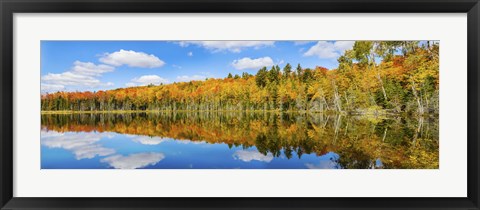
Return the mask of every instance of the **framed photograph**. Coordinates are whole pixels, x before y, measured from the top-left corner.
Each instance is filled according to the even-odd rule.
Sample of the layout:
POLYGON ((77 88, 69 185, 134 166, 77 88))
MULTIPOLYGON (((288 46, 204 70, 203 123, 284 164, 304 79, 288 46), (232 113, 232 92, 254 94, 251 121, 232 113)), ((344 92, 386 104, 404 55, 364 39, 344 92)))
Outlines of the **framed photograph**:
POLYGON ((3 1, 1 5, 1 130, 0 201, 1 209, 305 209, 479 209, 478 163, 480 150, 478 145, 479 43, 479 0, 455 1, 451 0, 413 1, 319 1, 263 0, 251 2, 198 0, 172 1, 157 0, 136 2, 127 0, 97 1, 3 1))

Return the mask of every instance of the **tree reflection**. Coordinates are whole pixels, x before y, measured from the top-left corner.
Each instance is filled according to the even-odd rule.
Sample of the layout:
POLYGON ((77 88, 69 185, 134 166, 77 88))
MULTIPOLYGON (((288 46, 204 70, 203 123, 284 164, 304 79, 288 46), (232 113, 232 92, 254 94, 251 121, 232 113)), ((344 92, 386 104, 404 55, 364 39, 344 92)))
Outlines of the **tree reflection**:
POLYGON ((319 156, 324 155, 329 152, 335 152, 339 156, 334 160, 340 168, 439 168, 438 118, 393 117, 386 119, 365 116, 361 117, 336 115, 260 112, 173 112, 161 113, 95 114, 42 115, 42 129, 53 130, 60 132, 72 131, 77 132, 115 132, 123 134, 144 135, 154 137, 164 137, 182 140, 203 141, 214 144, 220 143, 247 148, 255 146, 262 155, 272 154, 275 158, 283 155, 287 158, 301 158, 303 154, 315 154, 319 156))

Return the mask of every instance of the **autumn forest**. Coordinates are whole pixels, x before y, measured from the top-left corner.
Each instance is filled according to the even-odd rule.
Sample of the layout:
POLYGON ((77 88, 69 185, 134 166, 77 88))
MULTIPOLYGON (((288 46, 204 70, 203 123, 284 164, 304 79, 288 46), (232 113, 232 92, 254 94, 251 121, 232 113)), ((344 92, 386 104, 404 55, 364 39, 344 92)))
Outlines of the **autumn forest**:
POLYGON ((42 57, 41 128, 41 169, 439 169, 439 41, 190 41, 178 42, 156 41, 42 41, 42 57))
POLYGON ((438 99, 439 95, 439 44, 432 42, 421 43, 414 41, 356 41, 351 50, 347 50, 338 59, 338 68, 330 69, 319 66, 312 68, 303 68, 301 64, 287 64, 281 67, 277 65, 261 68, 254 75, 244 72, 240 74, 229 73, 226 78, 208 78, 202 81, 176 82, 169 84, 151 85, 92 92, 58 92, 43 94, 41 98, 42 111, 84 111, 151 110, 174 111, 180 110, 201 111, 258 111, 295 112, 326 112, 352 114, 387 114, 406 113, 416 115, 434 115, 439 113, 438 99))

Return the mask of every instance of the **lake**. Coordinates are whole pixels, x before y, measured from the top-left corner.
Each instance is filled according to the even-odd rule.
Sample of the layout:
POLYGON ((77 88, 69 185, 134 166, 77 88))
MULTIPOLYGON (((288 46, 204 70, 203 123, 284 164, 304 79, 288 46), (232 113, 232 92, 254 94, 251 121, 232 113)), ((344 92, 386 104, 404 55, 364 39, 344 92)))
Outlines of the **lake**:
POLYGON ((41 114, 41 169, 48 169, 439 169, 439 128, 438 117, 391 116, 387 117, 334 115, 302 113, 246 112, 152 112, 146 113, 103 114, 41 114))

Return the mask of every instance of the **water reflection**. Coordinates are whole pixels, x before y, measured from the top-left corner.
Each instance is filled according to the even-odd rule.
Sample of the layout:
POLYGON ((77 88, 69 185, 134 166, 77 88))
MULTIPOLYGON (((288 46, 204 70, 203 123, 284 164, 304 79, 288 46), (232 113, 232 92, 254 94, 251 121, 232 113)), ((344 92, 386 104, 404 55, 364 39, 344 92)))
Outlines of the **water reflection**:
POLYGON ((346 169, 389 168, 438 168, 438 122, 435 118, 393 117, 386 119, 372 117, 313 114, 292 114, 229 112, 177 112, 168 113, 96 114, 42 115, 42 168, 117 168, 122 169, 145 168, 330 168, 346 169))
POLYGON ((115 153, 115 149, 106 148, 101 145, 96 143, 103 137, 107 137, 111 138, 112 136, 107 133, 80 133, 82 134, 67 132, 68 133, 49 132, 41 131, 42 139, 42 145, 51 148, 61 148, 72 152, 77 160, 86 158, 90 159, 99 156, 106 156, 115 153), (81 138, 78 137, 81 135, 81 138))
POLYGON ((140 143, 146 145, 157 145, 168 140, 167 138, 159 137, 140 136, 133 135, 125 135, 132 138, 132 141, 140 143))
POLYGON ((105 158, 101 160, 101 162, 105 162, 107 163, 114 168, 119 169, 131 169, 142 168, 150 165, 154 165, 160 161, 165 158, 165 155, 161 153, 136 153, 138 154, 133 154, 126 156, 120 155, 116 155, 105 158))
POLYGON ((267 162, 267 163, 273 160, 273 156, 270 152, 266 155, 262 154, 257 151, 249 151, 243 150, 239 150, 235 152, 233 156, 236 160, 237 159, 241 160, 245 162, 249 162, 253 160, 265 162, 267 162))

